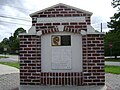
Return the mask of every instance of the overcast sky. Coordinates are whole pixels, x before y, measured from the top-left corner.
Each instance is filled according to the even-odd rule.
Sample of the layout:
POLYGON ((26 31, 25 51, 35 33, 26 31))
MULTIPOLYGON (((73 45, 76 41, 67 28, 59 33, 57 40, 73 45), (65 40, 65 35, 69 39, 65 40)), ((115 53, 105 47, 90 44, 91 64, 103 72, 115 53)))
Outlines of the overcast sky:
POLYGON ((114 14, 116 10, 112 8, 111 4, 112 0, 0 0, 0 42, 3 38, 11 36, 17 28, 22 27, 26 30, 28 31, 28 30, 31 26, 31 19, 29 15, 30 14, 34 12, 38 11, 51 6, 59 3, 63 3, 69 5, 85 10, 89 11, 93 13, 92 18, 92 25, 96 30, 100 31, 100 23, 103 23, 103 31, 105 32, 109 30, 107 27, 107 22, 110 21, 110 17, 114 14), (18 20, 19 19, 21 20, 18 20))

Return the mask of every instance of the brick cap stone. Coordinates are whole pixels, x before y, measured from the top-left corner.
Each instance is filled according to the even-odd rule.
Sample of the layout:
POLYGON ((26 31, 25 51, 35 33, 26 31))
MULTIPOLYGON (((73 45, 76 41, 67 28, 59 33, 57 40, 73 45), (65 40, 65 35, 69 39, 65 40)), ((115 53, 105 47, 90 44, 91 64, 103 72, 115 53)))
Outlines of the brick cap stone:
POLYGON ((63 25, 59 25, 58 27, 59 31, 63 31, 64 27, 63 25))
POLYGON ((37 35, 35 26, 32 26, 28 31, 28 33, 21 33, 18 35, 37 35))
POLYGON ((87 25, 87 32, 95 32, 95 30, 91 25, 87 25))
POLYGON ((102 32, 87 32, 87 34, 95 34, 104 35, 106 33, 102 32))
POLYGON ((87 31, 83 30, 81 30, 80 34, 84 35, 91 34, 106 34, 103 32, 97 32, 91 25, 87 25, 87 31))
POLYGON ((35 85, 20 85, 19 90, 44 90, 42 89, 47 90, 106 90, 107 88, 107 86, 106 85, 96 86, 92 85, 94 86, 49 86, 35 85))
POLYGON ((26 33, 22 33, 20 34, 19 35, 19 36, 26 35, 35 35, 37 34, 26 33))
POLYGON ((77 23, 82 22, 86 22, 85 19, 86 18, 82 16, 80 17, 47 17, 41 18, 37 18, 37 23, 63 23, 72 22, 70 23, 75 22, 79 22, 77 23))
POLYGON ((38 31, 37 34, 37 36, 41 36, 42 35, 42 31, 38 31))
POLYGON ((86 32, 85 30, 81 30, 80 34, 85 35, 93 34, 92 35, 94 34, 95 35, 104 35, 106 33, 102 32, 86 32))
POLYGON ((32 26, 28 31, 29 34, 36 34, 36 27, 34 26, 32 26))

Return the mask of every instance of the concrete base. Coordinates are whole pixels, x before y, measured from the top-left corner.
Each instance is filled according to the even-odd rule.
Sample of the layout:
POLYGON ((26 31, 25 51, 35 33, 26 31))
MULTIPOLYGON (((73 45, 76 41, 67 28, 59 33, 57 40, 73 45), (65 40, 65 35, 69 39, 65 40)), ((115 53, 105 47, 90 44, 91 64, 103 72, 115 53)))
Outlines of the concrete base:
POLYGON ((31 85, 21 85, 19 89, 20 90, 105 90, 108 88, 104 85, 105 86, 45 86, 33 85, 35 86, 31 85))

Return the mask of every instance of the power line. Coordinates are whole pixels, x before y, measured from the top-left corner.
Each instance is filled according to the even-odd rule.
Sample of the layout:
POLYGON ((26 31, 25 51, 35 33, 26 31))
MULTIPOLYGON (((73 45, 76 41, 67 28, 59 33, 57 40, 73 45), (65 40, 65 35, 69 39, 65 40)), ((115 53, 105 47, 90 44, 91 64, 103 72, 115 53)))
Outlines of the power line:
POLYGON ((11 7, 18 9, 20 9, 26 11, 27 10, 28 11, 32 11, 34 10, 29 10, 24 8, 12 6, 13 5, 4 4, 0 4, 0 6, 4 6, 5 5, 11 7))
MULTIPOLYGON (((21 18, 8 16, 4 15, 0 15, 0 17, 4 18, 8 18, 13 19, 21 20, 29 22, 32 22, 30 20, 24 19, 22 16, 21 18)), ((26 11, 26 10, 28 11, 32 11, 34 10, 29 10, 24 8, 12 6, 13 5, 4 4, 0 4, 0 6, 4 6, 4 5, 15 8, 20 9, 26 11)))
POLYGON ((24 21, 31 22, 30 20, 19 18, 7 16, 0 15, 0 17, 5 18, 15 19, 24 21))
POLYGON ((18 23, 11 22, 5 21, 0 20, 0 22, 8 23, 11 24, 15 24, 27 26, 32 26, 30 25, 29 25, 18 23))

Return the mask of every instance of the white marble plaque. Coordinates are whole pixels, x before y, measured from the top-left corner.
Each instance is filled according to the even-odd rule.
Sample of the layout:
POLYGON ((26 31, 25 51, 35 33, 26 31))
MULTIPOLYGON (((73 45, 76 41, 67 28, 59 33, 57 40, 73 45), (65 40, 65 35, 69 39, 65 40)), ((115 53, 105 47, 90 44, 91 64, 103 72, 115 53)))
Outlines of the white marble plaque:
POLYGON ((71 47, 55 47, 53 48, 52 49, 52 61, 51 66, 52 64, 52 69, 63 69, 61 70, 67 69, 71 69, 71 63, 72 57, 71 56, 72 54, 71 47))

